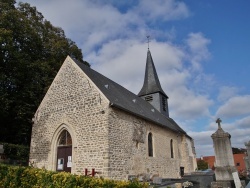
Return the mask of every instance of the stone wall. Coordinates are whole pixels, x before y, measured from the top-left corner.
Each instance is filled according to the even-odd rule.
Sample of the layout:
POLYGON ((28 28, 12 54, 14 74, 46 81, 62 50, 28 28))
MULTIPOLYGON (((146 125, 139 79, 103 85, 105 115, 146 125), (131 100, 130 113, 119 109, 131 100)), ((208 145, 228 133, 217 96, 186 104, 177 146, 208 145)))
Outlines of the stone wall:
POLYGON ((244 159, 246 165, 246 169, 250 171, 250 141, 246 142, 245 143, 246 148, 247 152, 247 155, 244 159))
POLYGON ((115 109, 110 109, 109 139, 110 151, 110 162, 109 166, 110 170, 110 177, 117 179, 127 179, 128 175, 138 175, 143 174, 158 175, 164 178, 180 178, 180 169, 181 163, 185 166, 191 166, 188 154, 188 149, 186 143, 181 143, 181 138, 177 133, 139 118, 114 108, 115 109), (151 132, 153 136, 153 157, 148 157, 148 141, 147 137, 149 132, 151 132), (174 157, 171 158, 170 140, 173 139, 173 149, 174 157), (181 156, 179 155, 184 152, 178 150, 185 150, 185 156, 181 156), (182 157, 187 157, 183 161, 182 157), (182 148, 178 148, 179 146, 183 146, 182 148))
POLYGON ((104 171, 103 169, 108 165, 108 159, 106 158, 108 147, 108 131, 107 127, 108 124, 107 115, 104 110, 108 108, 109 102, 101 93, 91 81, 70 58, 67 58, 53 82, 37 111, 34 118, 34 122, 32 132, 30 155, 30 162, 34 165, 40 168, 45 167, 46 169, 55 170, 56 168, 56 157, 58 137, 64 128, 71 134, 72 140, 72 158, 73 160, 72 173, 83 173, 85 168, 96 168, 97 171, 104 171))
POLYGON ((184 168, 185 173, 189 173, 195 171, 193 170, 197 169, 196 155, 194 146, 194 142, 193 139, 185 135, 181 135, 181 140, 180 144, 181 152, 180 157, 181 155, 181 166, 185 167, 184 168))

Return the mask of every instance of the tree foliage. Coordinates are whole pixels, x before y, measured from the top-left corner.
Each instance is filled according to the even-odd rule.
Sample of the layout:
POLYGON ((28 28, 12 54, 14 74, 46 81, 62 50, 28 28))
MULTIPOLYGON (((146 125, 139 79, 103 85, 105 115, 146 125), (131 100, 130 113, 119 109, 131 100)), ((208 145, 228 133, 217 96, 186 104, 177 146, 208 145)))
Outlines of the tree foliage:
POLYGON ((244 148, 238 148, 232 147, 232 150, 233 154, 242 154, 246 153, 246 149, 244 148))
POLYGON ((197 163, 198 170, 204 170, 208 169, 208 163, 206 161, 202 160, 198 160, 197 163))
POLYGON ((15 7, 15 0, 0 0, 0 105, 0 141, 4 142, 24 144, 29 144, 32 124, 32 118, 38 106, 45 94, 48 88, 60 67, 67 55, 70 55, 83 63, 88 64, 82 60, 83 58, 81 50, 76 45, 73 41, 65 37, 64 31, 61 28, 55 27, 48 21, 44 19, 43 15, 27 3, 20 3, 15 7))
POLYGON ((20 145, 7 143, 0 143, 3 145, 4 151, 4 155, 5 153, 6 158, 13 160, 23 160, 27 162, 28 162, 29 158, 29 147, 24 145, 20 145))

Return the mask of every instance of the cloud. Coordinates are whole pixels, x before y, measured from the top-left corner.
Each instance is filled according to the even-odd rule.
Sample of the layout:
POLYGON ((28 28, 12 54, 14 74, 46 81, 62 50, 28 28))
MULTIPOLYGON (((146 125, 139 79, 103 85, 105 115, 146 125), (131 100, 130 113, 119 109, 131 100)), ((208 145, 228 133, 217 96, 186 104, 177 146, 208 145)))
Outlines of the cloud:
MULTIPOLYGON (((137 93, 142 86, 144 75, 146 56, 146 37, 147 33, 152 31, 155 35, 155 29, 150 29, 148 23, 154 24, 155 20, 167 21, 187 18, 190 14, 187 6, 182 2, 171 0, 158 0, 153 2, 149 0, 139 2, 126 11, 122 11, 117 3, 115 8, 112 3, 103 3, 103 1, 85 1, 75 0, 75 3, 69 3, 65 0, 60 0, 60 6, 58 6, 59 0, 56 0, 48 2, 36 2, 46 18, 50 20, 63 28, 65 32, 72 36, 72 40, 76 41, 81 44, 84 54, 84 59, 91 63, 92 67, 106 76, 122 85, 133 92, 137 93)), ((184 62, 190 58, 197 66, 206 57, 209 40, 204 37, 202 33, 189 33, 187 43, 178 46, 172 43, 165 41, 159 41, 155 38, 152 39, 150 44, 153 57, 163 88, 171 98, 171 114, 175 117, 180 116, 184 118, 196 117, 209 114, 208 109, 211 103, 207 96, 203 96, 192 91, 188 86, 188 81, 191 81, 193 76, 184 66, 184 62), (187 44, 189 50, 185 50, 187 44)), ((35 0, 29 0, 30 4, 35 0)), ((173 30, 169 31, 173 36, 173 30)))
POLYGON ((200 70, 201 66, 200 65, 201 62, 208 59, 210 57, 210 53, 207 47, 210 43, 211 41, 203 36, 203 34, 199 32, 200 33, 190 33, 188 36, 188 40, 187 38, 186 43, 191 54, 190 55, 189 59, 191 62, 194 70, 200 70))
MULTIPOLYGON (((102 73, 106 76, 117 82, 122 85, 128 85, 132 86, 136 79, 139 83, 139 85, 126 88, 136 93, 141 89, 143 82, 145 70, 146 62, 147 49, 146 43, 142 43, 141 41, 131 39, 127 40, 117 39, 105 44, 100 48, 98 52, 94 52, 86 56, 86 58, 88 61, 93 63, 92 67, 102 73)), ((184 53, 178 48, 173 45, 156 41, 152 41, 151 44, 152 48, 151 52, 159 77, 163 79, 169 75, 165 72, 170 72, 174 70, 182 70, 182 60, 184 57, 184 53)), ((177 81, 171 79, 168 83, 164 83, 163 87, 166 85, 170 86, 174 84, 170 81, 177 81)), ((184 78, 179 82, 183 83, 184 78)), ((178 78, 180 79, 180 75, 178 78)))
MULTIPOLYGON (((228 132, 231 136, 231 145, 232 147, 245 148, 244 143, 249 141, 250 128, 249 126, 250 120, 250 116, 248 116, 241 119, 233 120, 229 122, 223 122, 222 120, 222 129, 226 132, 228 132)), ((214 119, 209 125, 209 130, 205 131, 198 132, 194 131, 189 131, 188 133, 194 140, 198 158, 201 155, 205 156, 214 155, 213 145, 213 141, 211 137, 212 134, 215 133, 219 126, 215 123, 214 119)))
POLYGON ((214 103, 206 96, 198 95, 193 92, 194 91, 189 90, 184 86, 176 88, 171 92, 171 93, 173 97, 171 98, 170 107, 173 107, 174 111, 173 117, 177 118, 177 119, 196 118, 200 118, 203 116, 209 116, 209 107, 214 103))
POLYGON ((217 112, 216 113, 217 117, 233 118, 238 117, 244 115, 249 115, 250 113, 250 107, 249 109, 250 103, 250 95, 245 95, 243 96, 238 96, 230 98, 225 104, 218 108, 217 112))
POLYGON ((215 132, 211 131, 203 131, 201 132, 188 132, 188 133, 194 140, 195 145, 196 149, 196 156, 199 157, 203 155, 203 156, 207 156, 214 155, 213 141, 212 140, 211 135, 215 132))
POLYGON ((185 3, 172 0, 159 0, 153 1, 149 0, 145 0, 143 1, 139 1, 139 4, 133 11, 137 12, 138 14, 148 21, 155 21, 160 19, 164 21, 175 20, 185 18, 189 16, 191 14, 190 13, 185 3))
MULTIPOLYGON (((171 117, 180 119, 191 118, 195 118, 203 116, 209 116, 209 108, 214 102, 206 96, 196 93, 188 88, 189 82, 187 81, 191 79, 192 75, 183 65, 186 55, 186 51, 182 48, 176 46, 170 43, 159 42, 154 40, 151 43, 152 48, 151 52, 158 74, 162 87, 170 98, 169 100, 170 112, 171 117)), ((106 76, 124 86, 124 87, 137 94, 141 88, 143 83, 146 61, 146 44, 136 40, 127 40, 117 39, 103 45, 98 51, 86 56, 88 61, 93 63, 92 67, 106 76)))
POLYGON ((250 125, 249 127, 250 123, 250 116, 246 116, 248 117, 245 117, 241 119, 236 121, 236 127, 243 129, 246 129, 244 128, 250 129, 250 125))
MULTIPOLYGON (((149 0, 141 1, 135 3, 127 2, 130 7, 126 12, 121 7, 120 3, 115 3, 112 1, 87 1, 75 0, 74 3, 70 3, 66 0, 41 1, 27 0, 29 4, 38 6, 38 11, 42 12, 46 19, 50 20, 54 26, 62 27, 68 37, 77 42, 77 43, 82 49, 85 54, 91 53, 94 50, 100 48, 102 44, 118 38, 123 39, 133 38, 140 40, 145 40, 146 35, 153 33, 156 39, 159 34, 166 37, 173 36, 173 30, 163 33, 147 25, 147 22, 153 22, 159 19, 167 21, 185 18, 189 15, 188 9, 184 3, 180 2, 176 2, 173 0, 158 0, 153 2, 149 0)), ((122 6, 126 7, 126 4, 122 3, 122 6)))
MULTIPOLYGON (((248 116, 241 119, 222 119, 222 121, 221 126, 224 131, 229 133, 231 136, 231 145, 232 147, 245 148, 244 143, 248 141, 249 141, 250 128, 249 126, 250 120, 250 116, 248 116)), ((218 125, 216 124, 214 119, 210 119, 213 121, 209 123, 208 131, 204 131, 203 134, 205 140, 200 140, 202 136, 203 135, 199 135, 200 133, 201 132, 196 132, 192 133, 197 139, 197 143, 196 147, 199 147, 199 152, 201 152, 202 145, 205 143, 208 143, 207 136, 208 138, 208 134, 205 139, 205 137, 206 133, 211 135, 212 134, 218 129, 218 125)), ((207 155, 211 155, 205 152, 203 154, 207 155)))
MULTIPOLYGON (((140 24, 140 18, 136 15, 122 13, 116 8, 110 4, 107 3, 105 4, 100 1, 87 1, 75 0, 74 3, 70 3, 66 0, 54 0, 49 2, 45 1, 35 2, 39 6, 38 10, 42 12, 46 19, 50 20, 54 26, 58 26, 63 28, 68 37, 80 44, 84 52, 87 53, 93 51, 93 49, 100 46, 101 44, 117 37, 123 37, 128 35, 131 31, 130 26, 136 24, 137 28, 140 24), (125 30, 123 29, 128 29, 127 32, 121 32, 125 30)), ((35 0, 27 0, 32 4, 35 0)))
POLYGON ((238 147, 242 147, 244 143, 245 142, 249 141, 250 128, 244 129, 239 129, 235 128, 234 130, 229 131, 229 132, 231 135, 232 136, 231 139, 233 141, 233 145, 232 145, 233 147, 237 146, 238 147))
POLYGON ((218 97, 217 97, 219 101, 225 101, 234 96, 239 92, 239 89, 235 87, 223 86, 219 89, 219 92, 218 97))

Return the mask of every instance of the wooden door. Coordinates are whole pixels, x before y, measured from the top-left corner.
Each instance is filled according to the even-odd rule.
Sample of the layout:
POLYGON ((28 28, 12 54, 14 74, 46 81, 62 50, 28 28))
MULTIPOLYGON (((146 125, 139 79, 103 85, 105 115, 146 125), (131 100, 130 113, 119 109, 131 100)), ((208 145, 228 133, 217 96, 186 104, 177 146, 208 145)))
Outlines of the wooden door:
POLYGON ((57 150, 57 171, 60 171, 71 172, 72 160, 72 146, 59 146, 57 150))

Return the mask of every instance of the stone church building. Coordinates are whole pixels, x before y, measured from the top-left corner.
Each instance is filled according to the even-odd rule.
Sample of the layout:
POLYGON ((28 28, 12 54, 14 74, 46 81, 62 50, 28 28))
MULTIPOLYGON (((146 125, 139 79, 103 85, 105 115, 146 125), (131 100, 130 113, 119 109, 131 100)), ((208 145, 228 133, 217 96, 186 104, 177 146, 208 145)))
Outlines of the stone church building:
POLYGON ((161 87, 150 51, 148 49, 146 63, 145 79, 141 90, 137 96, 118 84, 92 69, 72 58, 68 56, 58 72, 34 116, 30 152, 30 163, 39 168, 43 168, 56 171, 65 171, 77 174, 84 174, 85 170, 95 169, 99 176, 115 179, 127 179, 131 175, 138 175, 142 174, 157 175, 164 178, 180 178, 180 169, 184 169, 185 173, 191 172, 196 169, 196 158, 193 140, 174 120, 169 117, 168 101, 168 97, 161 87))

